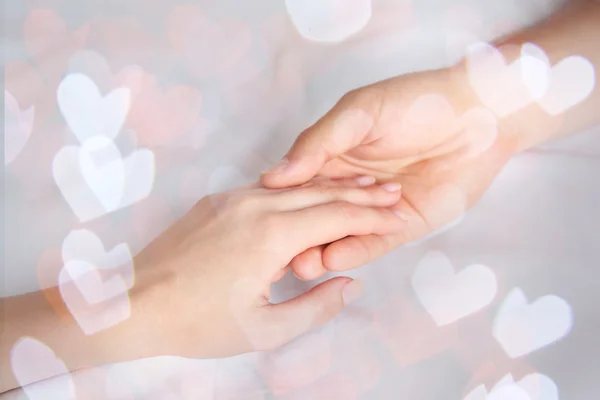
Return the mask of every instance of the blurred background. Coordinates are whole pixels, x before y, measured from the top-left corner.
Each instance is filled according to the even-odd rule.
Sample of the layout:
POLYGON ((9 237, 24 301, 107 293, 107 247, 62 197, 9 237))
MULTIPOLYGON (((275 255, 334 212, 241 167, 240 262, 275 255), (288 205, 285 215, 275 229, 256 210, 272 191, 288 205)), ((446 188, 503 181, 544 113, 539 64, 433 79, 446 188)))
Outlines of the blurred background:
MULTIPOLYGON (((124 243, 135 254, 205 195, 250 182, 282 156, 299 133, 325 113, 349 90, 400 74, 449 66, 461 58, 468 44, 493 39, 535 23, 563 4, 557 0, 303 0, 246 2, 236 1, 118 0, 27 0, 5 2, 1 43, 5 94, 4 169, 5 207, 3 297, 54 286, 62 265, 61 245, 72 229, 92 230, 107 250, 124 243), (115 153, 124 159, 122 198, 115 203, 101 186, 90 185, 85 171, 80 171, 69 150, 81 144, 86 122, 81 116, 97 117, 113 135, 115 153), (92 113, 81 104, 111 94, 117 106, 92 113)), ((277 351, 220 360, 151 359, 72 373, 79 398, 152 399, 348 399, 491 400, 493 387, 508 379, 527 389, 530 400, 595 399, 600 394, 600 316, 598 312, 600 197, 600 128, 523 153, 513 159, 480 202, 456 223, 433 237, 401 247, 380 260, 346 275, 364 279, 366 294, 333 322, 277 351), (471 308, 444 325, 436 320, 431 301, 454 302, 455 298, 427 300, 427 291, 413 278, 419 271, 435 281, 449 270, 470 275, 472 285, 492 288, 471 308), (528 335, 525 355, 511 358, 501 332, 503 309, 525 299, 531 306, 521 321, 528 335), (103 389, 89 398, 90 387, 103 389)), ((273 289, 273 302, 288 299, 319 283, 297 281, 290 273, 273 289)), ((57 386, 47 380, 35 391, 50 400, 57 386)))

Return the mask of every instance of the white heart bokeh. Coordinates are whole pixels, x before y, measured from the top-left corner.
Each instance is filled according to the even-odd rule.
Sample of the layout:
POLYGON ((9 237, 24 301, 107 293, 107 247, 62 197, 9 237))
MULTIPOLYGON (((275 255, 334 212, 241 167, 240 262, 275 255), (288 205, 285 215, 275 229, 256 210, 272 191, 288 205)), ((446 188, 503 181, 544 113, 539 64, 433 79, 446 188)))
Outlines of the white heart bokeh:
POLYGON ((88 230, 74 230, 63 240, 62 251, 64 266, 58 281, 64 283, 72 281, 76 286, 89 304, 97 304, 108 300, 127 292, 134 285, 134 276, 133 257, 128 245, 124 243, 119 244, 110 251, 106 251, 100 239, 92 232, 88 230), (109 278, 103 281, 100 271, 113 275, 109 278))
POLYGON ((134 284, 134 273, 132 256, 127 244, 122 243, 107 252, 101 241, 93 232, 86 230, 77 230, 69 233, 63 242, 62 253, 64 265, 59 274, 59 289, 65 304, 82 329, 87 334, 91 334, 107 329, 130 317, 130 306, 128 291, 134 284))
POLYGON ((469 81, 482 103, 500 117, 505 117, 535 103, 548 114, 554 116, 563 113, 587 99, 595 87, 595 70, 593 64, 585 58, 577 55, 567 57, 553 66, 543 49, 532 43, 525 43, 520 48, 520 56, 509 65, 500 51, 487 43, 479 42, 468 47, 466 60, 469 81))
POLYGON ((4 105, 4 114, 5 118, 4 125, 4 162, 6 166, 17 158, 25 146, 33 130, 35 114, 35 108, 33 105, 26 110, 21 110, 17 101, 9 92, 5 90, 4 105))
POLYGON ((73 282, 88 304, 93 305, 102 303, 127 293, 128 288, 123 279, 117 275, 113 275, 111 278, 104 280, 96 266, 84 260, 74 260, 66 263, 61 271, 59 275, 59 287, 63 287, 69 283, 73 282))
POLYGON ((524 69, 526 77, 535 76, 544 76, 547 72, 547 63, 536 57, 537 53, 533 54, 523 54, 509 65, 499 50, 493 46, 483 42, 479 42, 468 47, 467 51, 466 62, 468 77, 470 83, 483 105, 491 110, 499 117, 505 117, 518 111, 532 104, 535 100, 530 91, 530 87, 535 87, 535 92, 539 97, 539 92, 544 90, 536 83, 528 85, 523 82, 524 69))
POLYGON ((47 346, 32 338, 25 337, 20 339, 12 348, 10 358, 12 370, 17 381, 30 400, 45 400, 51 398, 57 399, 72 400, 76 399, 75 387, 68 370, 63 361, 47 346), (52 380, 52 385, 44 385, 43 381, 51 377, 57 377, 52 380))
POLYGON ((550 61, 543 49, 531 43, 526 43, 521 46, 522 67, 521 72, 523 83, 527 88, 529 93, 535 101, 541 100, 547 91, 550 80, 550 61), (544 65, 540 64, 541 61, 544 65))
POLYGON ((488 393, 483 386, 478 387, 475 391, 471 392, 464 400, 532 400, 529 396, 525 390, 516 385, 506 385, 495 389, 488 393))
POLYGON ((516 383, 511 374, 507 375, 496 384, 488 394, 484 385, 480 385, 468 394, 463 400, 512 400, 516 398, 509 395, 518 396, 517 398, 523 398, 523 393, 527 394, 526 400, 559 400, 558 388, 554 382, 548 377, 542 374, 534 373, 526 376, 516 383))
POLYGON ((527 299, 522 289, 516 288, 509 293, 501 304, 494 320, 493 335, 509 357, 514 358, 521 357, 555 342, 563 338, 570 332, 573 322, 573 317, 571 308, 567 302, 561 298, 553 295, 544 296, 529 304, 527 299))
MULTIPOLYGON (((398 134, 392 139, 396 145, 402 145, 407 155, 421 152, 420 144, 423 136, 427 136, 429 143, 436 143, 435 154, 454 153, 460 150, 461 156, 470 157, 477 157, 489 150, 496 142, 498 135, 498 121, 495 115, 489 110, 483 107, 473 107, 458 116, 449 100, 443 95, 435 93, 428 93, 418 97, 411 105, 401 122, 398 134), (436 115, 436 118, 431 118, 431 115, 436 115), (447 140, 450 136, 454 140, 447 140)), ((360 125, 368 130, 369 126, 366 119, 360 125)), ((346 132, 356 128, 345 126, 346 132)), ((449 164, 454 166, 454 162, 449 164)), ((466 206, 462 211, 466 211, 466 206)))
POLYGON ((138 149, 131 153, 127 158, 123 159, 116 145, 109 138, 97 137, 87 142, 82 146, 65 146, 56 155, 53 161, 53 177, 63 196, 81 222, 86 222, 102 216, 106 214, 131 205, 147 197, 150 193, 154 184, 155 170, 154 153, 148 149, 138 149))
POLYGON ((551 115, 558 115, 583 102, 593 92, 595 85, 595 69, 592 63, 584 57, 576 56, 571 56, 564 59, 551 68, 549 75, 549 82, 547 90, 545 94, 538 102, 541 108, 547 113, 551 115))
POLYGON ((62 248, 62 257, 64 262, 69 262, 75 260, 86 260, 92 263, 100 269, 118 271, 126 281, 128 289, 132 287, 134 282, 133 256, 129 247, 126 243, 121 243, 117 245, 109 251, 106 251, 100 238, 90 231, 82 229, 71 231, 63 241, 62 248))
POLYGON ((531 43, 524 43, 521 48, 522 58, 532 60, 541 61, 545 64, 542 68, 529 62, 523 62, 522 79, 532 97, 545 112, 553 116, 561 114, 585 100, 592 92, 595 86, 595 72, 593 64, 585 58, 580 56, 568 56, 553 66, 543 49, 531 43))
POLYGON ((285 0, 287 11, 299 34, 306 39, 319 42, 340 42, 361 31, 368 23, 372 14, 372 7, 371 0, 285 0))
POLYGON ((107 60, 100 53, 88 49, 76 53, 69 59, 69 73, 82 75, 92 80, 97 87, 99 91, 107 91, 113 88, 130 89, 129 104, 133 103, 141 88, 143 79, 144 71, 140 66, 134 64, 125 66, 116 73, 113 73, 107 60))
POLYGON ((57 99, 60 110, 69 127, 73 133, 82 144, 92 137, 101 136, 113 139, 118 135, 122 128, 130 108, 131 94, 129 88, 118 88, 103 97, 97 85, 86 75, 78 73, 67 75, 60 84, 57 93, 57 99))
POLYGON ((112 141, 104 137, 99 136, 91 138, 82 145, 78 153, 78 161, 81 173, 87 185, 92 191, 107 212, 111 212, 117 209, 121 203, 125 185, 125 168, 123 160, 118 148, 112 141))
POLYGON ((438 326, 446 325, 456 321, 476 312, 491 303, 497 292, 496 276, 491 269, 483 265, 471 265, 456 273, 448 257, 439 251, 433 251, 426 254, 417 266, 412 276, 412 286, 420 302, 432 317, 438 326))

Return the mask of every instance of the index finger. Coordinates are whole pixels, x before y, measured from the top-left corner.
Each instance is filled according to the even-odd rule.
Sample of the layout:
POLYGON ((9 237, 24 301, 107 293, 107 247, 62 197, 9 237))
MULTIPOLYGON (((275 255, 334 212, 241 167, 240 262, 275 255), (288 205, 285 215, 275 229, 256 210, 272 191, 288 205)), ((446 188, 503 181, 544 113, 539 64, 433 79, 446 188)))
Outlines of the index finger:
POLYGON ((266 187, 273 188, 289 187, 305 183, 317 175, 323 166, 330 161, 363 143, 373 128, 382 99, 381 93, 371 88, 363 88, 347 94, 324 116, 315 124, 300 134, 290 150, 281 162, 261 176, 261 181, 266 187))

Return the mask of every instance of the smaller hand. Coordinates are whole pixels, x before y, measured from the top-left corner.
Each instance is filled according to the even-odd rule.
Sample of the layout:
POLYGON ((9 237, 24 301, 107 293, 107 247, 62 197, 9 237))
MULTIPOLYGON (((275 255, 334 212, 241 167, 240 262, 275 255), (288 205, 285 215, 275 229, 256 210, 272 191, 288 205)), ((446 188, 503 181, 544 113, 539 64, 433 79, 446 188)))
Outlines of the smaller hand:
POLYGON ((155 350, 154 355, 175 355, 193 357, 221 357, 278 347, 306 331, 331 319, 361 291, 360 283, 344 277, 334 278, 319 285, 307 293, 281 304, 272 304, 268 301, 270 284, 284 275, 288 265, 294 257, 308 249, 352 235, 391 234, 401 229, 404 221, 387 208, 399 201, 400 193, 395 187, 384 188, 379 186, 359 187, 364 180, 312 181, 298 187, 275 190, 260 188, 256 185, 204 198, 186 215, 152 243, 136 257, 136 282, 131 294, 133 324, 145 332, 143 342, 155 350))

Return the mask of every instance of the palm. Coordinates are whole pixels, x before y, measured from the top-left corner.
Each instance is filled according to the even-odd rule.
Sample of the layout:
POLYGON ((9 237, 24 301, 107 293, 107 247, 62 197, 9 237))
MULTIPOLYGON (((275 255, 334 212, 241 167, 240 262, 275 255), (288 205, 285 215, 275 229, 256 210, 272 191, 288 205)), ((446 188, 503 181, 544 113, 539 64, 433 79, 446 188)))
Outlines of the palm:
POLYGON ((379 160, 362 156, 361 151, 351 151, 330 162, 323 168, 321 175, 332 177, 344 177, 350 175, 371 175, 382 181, 394 181, 402 184, 402 198, 395 208, 409 217, 407 229, 393 239, 393 243, 400 244, 415 240, 441 227, 457 218, 476 202, 491 183, 506 161, 505 152, 497 146, 475 157, 466 155, 460 149, 429 158, 419 157, 416 161, 413 157, 379 160))
POLYGON ((495 117, 487 110, 470 106, 469 102, 454 95, 448 81, 439 78, 434 71, 410 75, 379 83, 364 89, 346 100, 345 109, 352 108, 352 102, 361 102, 360 96, 368 96, 380 104, 369 115, 374 119, 371 128, 363 134, 363 143, 325 164, 318 174, 331 177, 341 177, 361 175, 371 175, 382 181, 394 181, 402 184, 403 196, 395 208, 408 216, 407 229, 397 236, 385 241, 393 246, 417 239, 441 227, 459 217, 482 195, 511 155, 500 138, 495 117))
MULTIPOLYGON (((476 107, 476 101, 465 96, 448 75, 437 70, 408 75, 375 84, 348 94, 323 118, 300 137, 291 153, 336 155, 318 169, 318 175, 334 178, 343 178, 363 175, 374 176, 380 181, 394 181, 402 184, 402 199, 393 207, 408 217, 406 227, 402 232, 390 237, 365 236, 361 237, 349 237, 331 244, 327 248, 312 250, 297 259, 293 267, 296 273, 302 273, 301 265, 314 263, 313 254, 320 254, 326 269, 341 270, 351 268, 367 262, 404 243, 420 238, 459 217, 481 196, 513 153, 504 139, 503 128, 497 126, 497 120, 489 110, 476 107)), ((308 273, 303 276, 315 276, 308 273)))

